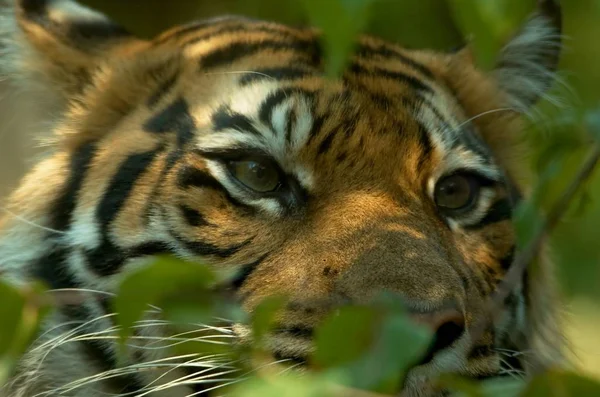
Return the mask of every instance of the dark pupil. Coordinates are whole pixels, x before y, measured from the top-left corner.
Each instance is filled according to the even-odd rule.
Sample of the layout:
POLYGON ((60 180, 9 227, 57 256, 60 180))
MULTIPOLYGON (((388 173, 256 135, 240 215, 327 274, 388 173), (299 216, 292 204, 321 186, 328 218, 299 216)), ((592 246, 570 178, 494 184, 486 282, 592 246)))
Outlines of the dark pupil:
POLYGON ((249 166, 252 173, 254 173, 255 177, 260 180, 266 177, 267 171, 266 173, 266 168, 262 165, 258 163, 254 162, 251 162, 249 166))
POLYGON ((452 196, 460 193, 461 188, 460 184, 455 181, 450 181, 442 188, 442 192, 447 196, 452 196))
POLYGON ((468 204, 470 197, 470 187, 467 179, 460 177, 453 177, 455 178, 448 179, 440 188, 439 204, 445 207, 454 209, 462 207, 468 204))

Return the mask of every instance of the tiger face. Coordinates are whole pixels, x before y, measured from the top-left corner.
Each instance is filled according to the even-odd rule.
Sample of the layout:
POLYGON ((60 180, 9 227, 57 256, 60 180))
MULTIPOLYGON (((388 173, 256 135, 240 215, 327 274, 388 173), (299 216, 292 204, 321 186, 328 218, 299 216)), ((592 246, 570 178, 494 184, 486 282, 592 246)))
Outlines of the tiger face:
MULTIPOLYGON (((338 81, 325 79, 318 32, 241 18, 220 18, 175 28, 150 41, 139 40, 101 15, 68 1, 19 1, 15 10, 18 27, 5 42, 10 59, 1 66, 19 88, 45 95, 61 116, 55 121, 55 152, 32 170, 12 197, 0 230, 0 270, 18 284, 38 277, 54 288, 76 288, 113 292, 122 274, 140 258, 166 252, 234 274, 231 284, 247 312, 271 294, 285 293, 290 299, 268 341, 274 358, 305 362, 313 349, 312 333, 325 317, 344 304, 366 304, 384 290, 400 295, 411 316, 429 326, 437 337, 426 359, 409 372, 402 391, 405 396, 438 396, 429 379, 443 371, 479 378, 499 376, 512 370, 528 370, 560 359, 560 346, 549 347, 542 335, 553 333, 557 322, 548 303, 551 292, 545 265, 535 279, 528 277, 510 296, 499 321, 493 321, 481 308, 513 262, 515 238, 510 219, 523 190, 524 173, 515 157, 521 127, 520 116, 549 88, 560 45, 560 9, 553 0, 540 1, 538 11, 504 49, 493 73, 478 70, 466 49, 452 53, 408 49, 370 36, 360 37, 346 71, 338 81), (527 361, 502 359, 502 349, 531 352, 527 361), (488 326, 478 339, 472 339, 469 328, 483 318, 488 326)), ((114 344, 82 340, 54 350, 34 383, 18 382, 13 395, 30 396, 48 392, 68 382, 114 368, 114 344)), ((64 323, 74 333, 112 327, 106 307, 93 299, 58 312, 47 329, 64 323)), ((86 383, 70 392, 83 396, 139 391, 162 374, 165 380, 177 378, 177 371, 157 372, 152 377, 136 374, 86 383)), ((152 394, 171 397, 189 395, 193 386, 179 385, 152 394)), ((142 362, 158 355, 140 350, 131 360, 142 362)), ((22 364, 21 373, 27 373, 40 356, 33 355, 22 364)))

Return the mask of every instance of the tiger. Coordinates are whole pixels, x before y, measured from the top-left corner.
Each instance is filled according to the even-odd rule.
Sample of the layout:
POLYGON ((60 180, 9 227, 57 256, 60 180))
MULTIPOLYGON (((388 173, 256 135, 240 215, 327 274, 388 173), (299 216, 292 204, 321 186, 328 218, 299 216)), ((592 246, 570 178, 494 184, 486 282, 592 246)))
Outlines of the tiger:
MULTIPOLYGON (((185 366, 159 366, 170 357, 168 349, 133 349, 126 357, 128 365, 151 363, 145 371, 119 372, 115 339, 92 337, 115 327, 110 307, 98 294, 114 294, 125 274, 152 256, 166 254, 229 273, 230 286, 245 312, 251 313, 264 298, 284 292, 289 297, 267 339, 272 362, 289 359, 305 369, 314 350, 314 329, 343 305, 368 305, 381 290, 400 295, 408 316, 429 328, 436 338, 426 358, 408 369, 399 396, 448 396, 432 379, 444 372, 478 380, 493 379, 517 373, 526 378, 545 368, 563 365, 565 358, 559 295, 548 254, 542 253, 534 273, 528 270, 510 292, 495 318, 483 308, 515 261, 517 240, 513 224, 515 207, 530 195, 532 178, 521 160, 528 155, 523 143, 526 116, 555 83, 561 49, 561 8, 557 0, 539 0, 536 9, 501 50, 493 70, 482 70, 469 45, 450 51, 411 48, 364 33, 357 38, 340 78, 332 79, 326 73, 321 30, 229 15, 172 27, 151 40, 139 38, 103 14, 70 0, 18 0, 2 9, 0 71, 15 92, 33 99, 27 103, 49 117, 50 149, 8 198, 0 223, 0 273, 4 280, 20 287, 38 279, 54 290, 82 290, 83 300, 60 306, 43 321, 38 339, 25 354, 0 394, 13 397, 64 395, 79 397, 142 395, 173 397, 212 393, 200 381, 177 382, 188 374, 185 366), (472 326, 478 322, 486 326, 474 340, 472 326)), ((233 341, 242 340, 247 329, 238 323, 224 330, 233 341)), ((157 325, 139 330, 140 335, 160 339, 165 331, 157 325)))

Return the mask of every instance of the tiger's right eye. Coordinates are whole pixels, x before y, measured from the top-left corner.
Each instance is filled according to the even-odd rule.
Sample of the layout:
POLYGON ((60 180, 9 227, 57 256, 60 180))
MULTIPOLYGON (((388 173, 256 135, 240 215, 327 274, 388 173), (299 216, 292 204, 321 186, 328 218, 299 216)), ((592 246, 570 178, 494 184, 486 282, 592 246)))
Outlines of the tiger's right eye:
POLYGON ((229 169, 233 177, 249 189, 259 193, 268 193, 276 190, 281 186, 281 181, 279 169, 273 162, 261 159, 242 159, 244 160, 232 161, 229 162, 229 169))
POLYGON ((476 178, 470 175, 458 173, 444 178, 439 181, 435 187, 434 196, 435 203, 440 209, 451 212, 462 211, 470 209, 476 203, 480 190, 480 185, 476 178))

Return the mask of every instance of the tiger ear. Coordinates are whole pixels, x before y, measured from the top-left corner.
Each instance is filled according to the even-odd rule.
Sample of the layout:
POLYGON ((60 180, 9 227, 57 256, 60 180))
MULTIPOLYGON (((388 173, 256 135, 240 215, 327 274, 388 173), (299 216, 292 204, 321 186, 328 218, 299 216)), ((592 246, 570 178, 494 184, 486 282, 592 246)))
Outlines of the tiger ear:
POLYGON ((50 100, 64 102, 83 90, 90 83, 91 77, 100 64, 114 56, 129 44, 137 41, 130 33, 103 15, 69 0, 17 0, 13 8, 7 7, 2 11, 0 23, 0 76, 16 84, 18 89, 33 90, 41 94, 53 94, 50 100))
POLYGON ((562 27, 561 8, 558 0, 538 0, 538 8, 536 13, 530 17, 518 33, 502 50, 494 72, 494 76, 499 86, 509 97, 510 105, 520 111, 525 112, 541 98, 543 97, 554 82, 561 51, 561 37, 562 27))

